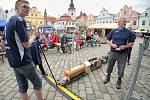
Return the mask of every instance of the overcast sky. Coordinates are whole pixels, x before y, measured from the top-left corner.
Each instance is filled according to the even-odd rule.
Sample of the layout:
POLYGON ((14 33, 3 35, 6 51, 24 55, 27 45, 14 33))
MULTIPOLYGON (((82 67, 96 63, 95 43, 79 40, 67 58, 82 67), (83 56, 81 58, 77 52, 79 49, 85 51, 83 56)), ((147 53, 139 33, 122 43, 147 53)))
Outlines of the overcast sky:
MULTIPOLYGON (((95 15, 99 15, 99 13, 102 9, 103 6, 109 13, 115 14, 118 13, 121 8, 125 5, 131 6, 133 10, 137 11, 141 13, 142 12, 147 8, 150 7, 150 0, 73 0, 74 1, 74 5, 76 9, 76 15, 79 15, 80 10, 81 11, 87 13, 87 15, 91 13, 91 14, 95 15)), ((30 4, 31 8, 32 6, 36 6, 38 10, 42 12, 42 15, 45 9, 46 9, 48 13, 48 15, 52 16, 57 17, 67 12, 68 10, 69 5, 71 1, 71 0, 28 0, 30 4)), ((15 3, 16 0, 0 0, 0 7, 4 10, 8 9, 9 10, 14 7, 15 3)))

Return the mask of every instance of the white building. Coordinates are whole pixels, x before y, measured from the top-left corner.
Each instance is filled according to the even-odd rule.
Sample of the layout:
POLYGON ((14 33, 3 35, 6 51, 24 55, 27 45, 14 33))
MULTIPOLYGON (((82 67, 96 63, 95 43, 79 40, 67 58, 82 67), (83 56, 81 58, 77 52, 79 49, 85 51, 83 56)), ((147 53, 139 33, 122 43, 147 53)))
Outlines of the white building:
POLYGON ((148 32, 146 31, 150 32, 150 7, 148 8, 139 16, 138 15, 137 22, 138 30, 143 31, 144 31, 148 32))
POLYGON ((100 12, 99 16, 96 18, 96 22, 97 24, 100 23, 113 23, 114 21, 114 15, 107 12, 109 11, 107 10, 103 7, 101 11, 100 12))
POLYGON ((55 28, 58 29, 68 31, 72 30, 71 31, 77 30, 76 29, 76 21, 71 18, 72 17, 67 14, 62 15, 60 18, 59 17, 56 23, 54 25, 55 28))

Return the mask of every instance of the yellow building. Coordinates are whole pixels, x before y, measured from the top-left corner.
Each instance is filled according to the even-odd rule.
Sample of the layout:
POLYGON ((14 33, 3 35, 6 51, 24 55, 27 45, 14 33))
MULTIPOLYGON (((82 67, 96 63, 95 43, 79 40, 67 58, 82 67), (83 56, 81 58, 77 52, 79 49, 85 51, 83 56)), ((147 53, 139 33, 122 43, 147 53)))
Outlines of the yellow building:
POLYGON ((44 16, 40 13, 42 12, 38 11, 36 7, 32 7, 28 15, 29 16, 25 16, 27 17, 25 18, 27 22, 27 26, 29 29, 30 26, 30 22, 32 24, 32 28, 36 28, 41 25, 44 24, 44 16))

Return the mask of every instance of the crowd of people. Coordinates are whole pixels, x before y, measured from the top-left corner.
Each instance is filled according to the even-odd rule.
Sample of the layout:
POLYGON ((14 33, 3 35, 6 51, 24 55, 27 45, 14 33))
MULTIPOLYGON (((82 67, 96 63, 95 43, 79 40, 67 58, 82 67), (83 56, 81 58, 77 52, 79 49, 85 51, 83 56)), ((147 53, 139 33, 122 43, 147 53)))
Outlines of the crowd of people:
POLYGON ((39 34, 39 42, 41 43, 41 47, 46 50, 50 48, 52 49, 53 48, 57 48, 57 52, 60 52, 60 50, 64 53, 72 53, 72 49, 74 49, 78 51, 78 50, 87 46, 100 46, 100 37, 98 33, 96 31, 95 33, 91 32, 90 32, 87 37, 86 32, 85 33, 83 32, 70 32, 70 33, 63 31, 57 32, 52 30, 48 30, 45 32, 41 32, 37 33, 39 34))

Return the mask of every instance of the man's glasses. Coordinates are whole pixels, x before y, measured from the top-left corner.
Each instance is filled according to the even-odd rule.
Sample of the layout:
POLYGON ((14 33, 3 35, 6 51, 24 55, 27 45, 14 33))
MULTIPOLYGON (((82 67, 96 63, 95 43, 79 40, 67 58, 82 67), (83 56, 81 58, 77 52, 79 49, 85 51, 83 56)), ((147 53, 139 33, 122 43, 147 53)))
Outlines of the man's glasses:
POLYGON ((19 6, 27 9, 30 9, 30 7, 25 5, 21 5, 19 6))

